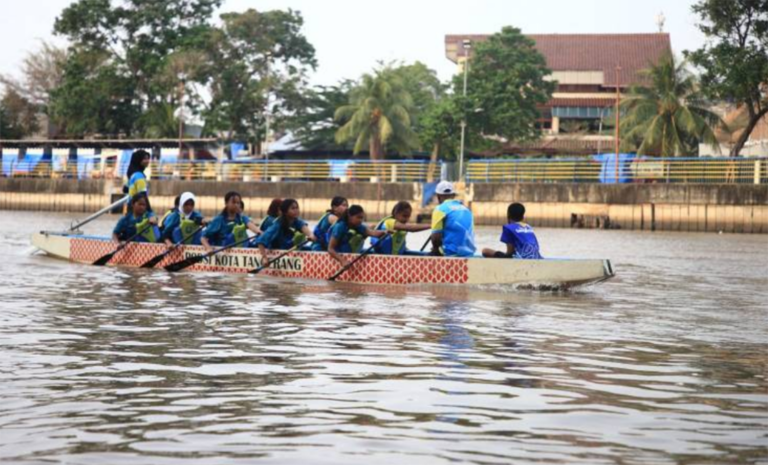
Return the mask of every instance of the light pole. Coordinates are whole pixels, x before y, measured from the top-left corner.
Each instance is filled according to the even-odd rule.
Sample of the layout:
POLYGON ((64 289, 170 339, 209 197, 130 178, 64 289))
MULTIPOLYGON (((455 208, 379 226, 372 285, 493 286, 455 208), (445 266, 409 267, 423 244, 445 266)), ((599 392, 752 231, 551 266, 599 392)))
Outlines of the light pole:
MULTIPOLYGON (((465 136, 467 123, 466 120, 466 114, 464 114, 461 123, 460 151, 459 168, 459 181, 463 181, 463 165, 465 153, 465 136)), ((464 58, 464 68, 463 91, 463 95, 465 99, 465 107, 466 105, 467 88, 469 61, 469 52, 471 48, 471 41, 468 39, 463 40, 464 58)))
POLYGON ((615 119, 615 154, 616 158, 615 163, 615 176, 617 185, 620 181, 619 173, 620 165, 619 159, 620 155, 620 128, 619 130, 620 122, 620 107, 621 99, 619 81, 619 75, 622 68, 617 64, 615 69, 616 85, 616 96, 615 119))

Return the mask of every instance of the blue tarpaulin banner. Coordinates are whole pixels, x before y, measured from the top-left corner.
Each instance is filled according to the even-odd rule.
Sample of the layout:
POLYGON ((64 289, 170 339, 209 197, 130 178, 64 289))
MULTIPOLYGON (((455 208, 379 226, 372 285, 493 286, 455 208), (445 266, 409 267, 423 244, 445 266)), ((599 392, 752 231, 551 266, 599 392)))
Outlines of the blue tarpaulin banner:
POLYGON ((619 162, 618 177, 616 171, 616 153, 606 153, 594 156, 594 160, 602 163, 601 171, 599 177, 600 182, 608 184, 615 183, 624 183, 630 183, 631 179, 629 166, 636 156, 636 154, 620 153, 618 158, 619 162))
POLYGON ((230 147, 231 159, 235 159, 238 158, 240 151, 244 150, 245 148, 245 143, 237 142, 230 144, 230 147))
POLYGON ((15 168, 15 172, 22 173, 29 173, 33 172, 37 165, 43 158, 43 149, 28 149, 24 157, 15 168))
POLYGON ((355 162, 347 160, 329 160, 330 166, 330 178, 340 178, 347 177, 349 167, 355 162))
POLYGON ((2 153, 2 172, 3 176, 10 177, 13 173, 13 171, 18 162, 18 153, 2 153))
POLYGON ((431 183, 423 183, 423 192, 422 207, 426 207, 430 203, 432 199, 436 194, 437 182, 431 183))
POLYGON ((94 155, 90 154, 81 154, 77 153, 77 167, 78 179, 85 179, 90 177, 90 173, 94 170, 94 155))
POLYGON ((128 168, 130 164, 131 157, 133 153, 133 150, 127 149, 122 151, 120 156, 119 163, 117 174, 123 178, 127 173, 128 168))

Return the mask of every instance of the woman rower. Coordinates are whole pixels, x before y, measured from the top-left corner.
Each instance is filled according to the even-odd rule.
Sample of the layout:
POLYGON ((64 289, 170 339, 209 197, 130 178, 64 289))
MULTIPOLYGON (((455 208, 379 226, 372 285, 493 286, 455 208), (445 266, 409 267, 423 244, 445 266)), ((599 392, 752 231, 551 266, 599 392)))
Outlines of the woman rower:
POLYGON ((345 259, 339 253, 359 253, 367 236, 381 238, 391 233, 385 230, 373 230, 364 224, 365 218, 365 213, 363 208, 359 205, 352 205, 339 219, 334 225, 329 233, 328 242, 329 243, 328 250, 329 254, 343 266, 347 264, 345 259))
POLYGON ((113 231, 112 239, 116 242, 123 243, 131 239, 136 242, 148 242, 152 243, 157 242, 160 237, 157 218, 151 210, 149 210, 148 201, 146 192, 140 192, 131 199, 130 206, 130 211, 119 220, 113 231), (138 232, 138 236, 134 238, 138 232))
POLYGON ((235 192, 228 192, 225 196, 225 207, 222 212, 218 215, 209 223, 204 231, 201 239, 201 243, 208 252, 213 251, 213 246, 223 246, 238 243, 244 246, 248 238, 248 229, 257 235, 261 234, 261 230, 252 222, 250 218, 242 214, 242 199, 239 193, 235 192))
MULTIPOLYGON (((144 172, 149 165, 151 160, 150 154, 145 150, 137 150, 132 154, 127 173, 128 181, 124 191, 133 199, 138 193, 145 192, 148 197, 149 191, 149 187, 147 177, 144 172)), ((148 206, 150 212, 152 208, 148 206)))
POLYGON ((324 251, 328 249, 328 233, 341 216, 345 214, 349 206, 348 200, 344 197, 336 196, 331 200, 331 208, 323 215, 314 229, 313 234, 317 237, 317 241, 313 243, 312 250, 315 251, 324 251))
POLYGON ((268 256, 270 250, 288 250, 305 242, 305 240, 315 241, 316 238, 309 228, 308 224, 300 218, 300 211, 298 202, 294 199, 286 199, 281 202, 279 209, 279 216, 269 229, 268 228, 256 242, 262 256, 262 262, 263 266, 268 266, 269 261, 268 256))
POLYGON ((202 214, 195 210, 195 197, 193 193, 189 192, 184 192, 179 198, 179 203, 180 207, 166 217, 164 221, 164 227, 162 233, 162 237, 165 243, 170 247, 177 243, 184 241, 185 244, 190 244, 199 245, 201 242, 201 231, 200 227, 203 222, 203 218, 202 214))
POLYGON ((166 227, 166 223, 169 218, 175 213, 177 213, 180 209, 180 200, 181 196, 176 196, 174 200, 174 207, 168 210, 161 218, 159 222, 159 227, 164 234, 166 227))
POLYGON ((419 232, 432 229, 430 225, 407 224, 412 215, 412 207, 410 203, 405 201, 400 201, 394 207, 392 211, 392 215, 380 221, 375 229, 389 231, 391 234, 391 238, 379 239, 373 238, 371 242, 375 249, 375 253, 379 254, 394 255, 417 255, 421 252, 407 250, 406 245, 406 236, 408 232, 419 232))
POLYGON ((259 227, 263 232, 267 231, 277 219, 280 214, 280 210, 283 200, 278 198, 272 200, 269 206, 267 211, 267 215, 262 221, 259 227))

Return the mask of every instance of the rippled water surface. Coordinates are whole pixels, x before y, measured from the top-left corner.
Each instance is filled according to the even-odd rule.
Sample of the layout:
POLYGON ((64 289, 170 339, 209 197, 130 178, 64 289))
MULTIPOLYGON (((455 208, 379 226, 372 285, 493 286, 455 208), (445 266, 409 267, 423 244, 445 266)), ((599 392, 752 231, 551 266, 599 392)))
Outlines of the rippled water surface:
MULTIPOLYGON (((486 288, 406 289, 318 283, 291 283, 240 275, 190 274, 80 266, 33 254, 28 235, 39 229, 60 228, 70 217, 60 215, 4 212, 0 224, 0 460, 16 463, 119 464, 128 463, 179 464, 324 463, 330 464, 537 463, 633 464, 656 463, 768 463, 768 240, 767 236, 641 233, 614 231, 539 230, 545 255, 612 258, 618 278, 596 286, 566 293, 486 288)), ((480 232, 480 245, 493 246, 499 232, 487 228, 480 232)), ((90 227, 91 232, 108 232, 113 218, 90 227)), ((412 240, 418 249, 423 235, 412 240)))

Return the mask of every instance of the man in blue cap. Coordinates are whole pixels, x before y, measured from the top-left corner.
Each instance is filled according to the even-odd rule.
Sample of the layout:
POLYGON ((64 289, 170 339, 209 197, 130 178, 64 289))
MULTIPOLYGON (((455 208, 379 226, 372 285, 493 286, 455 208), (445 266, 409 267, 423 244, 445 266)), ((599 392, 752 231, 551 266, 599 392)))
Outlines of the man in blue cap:
POLYGON ((474 255, 476 248, 474 238, 474 228, 472 212, 457 199, 454 186, 451 182, 443 181, 438 184, 436 190, 439 206, 433 211, 432 220, 432 234, 431 238, 433 246, 432 254, 450 257, 469 257, 474 255))

